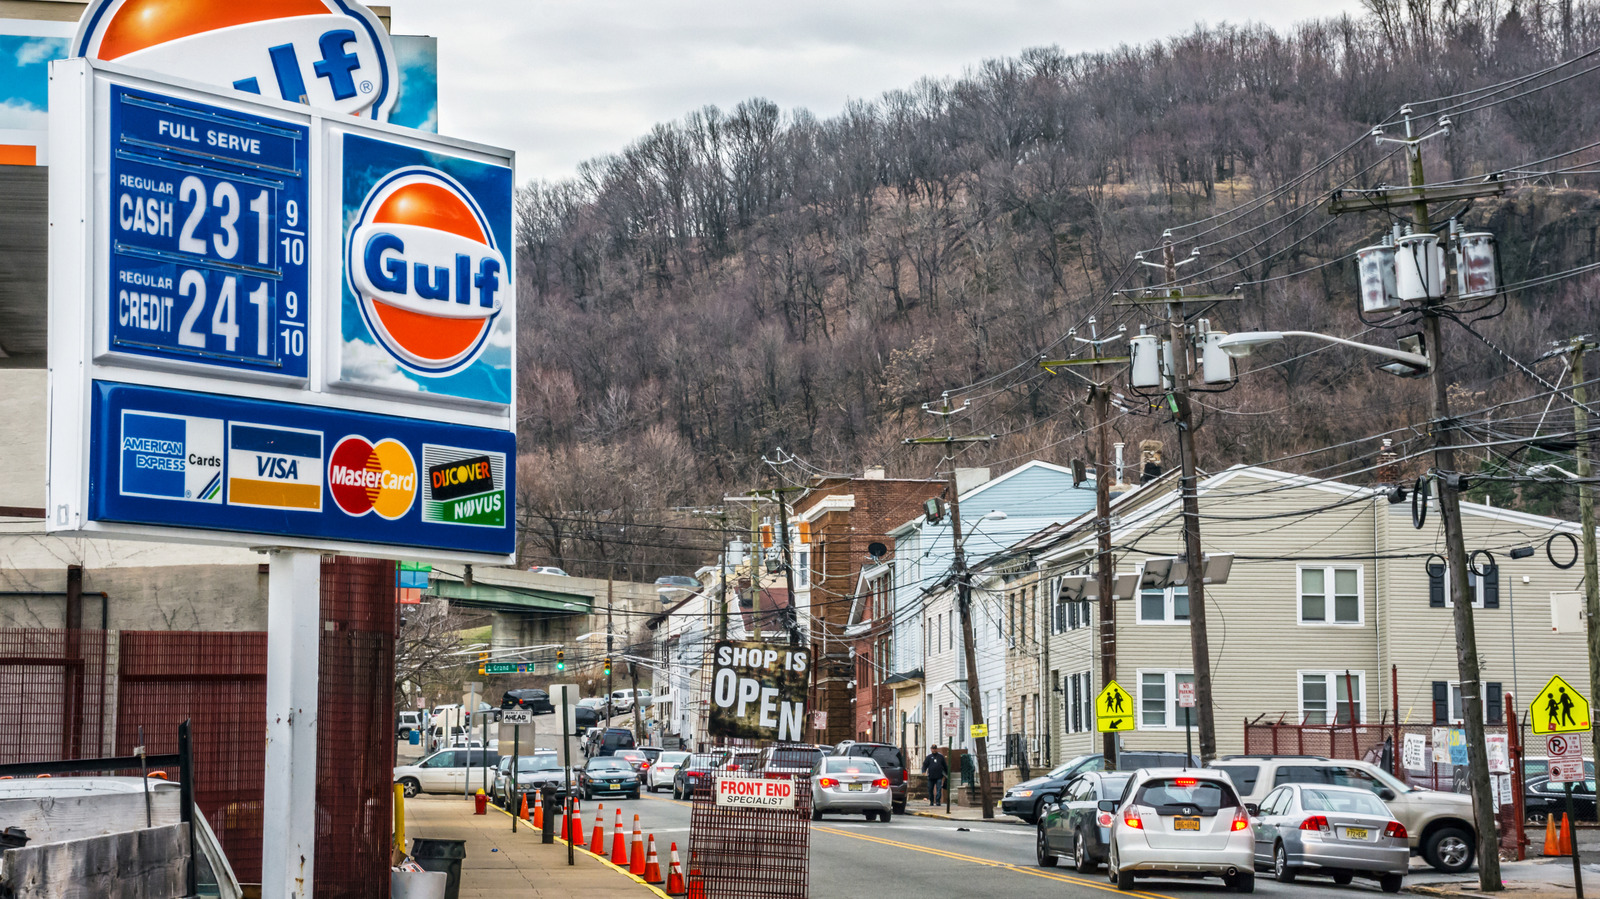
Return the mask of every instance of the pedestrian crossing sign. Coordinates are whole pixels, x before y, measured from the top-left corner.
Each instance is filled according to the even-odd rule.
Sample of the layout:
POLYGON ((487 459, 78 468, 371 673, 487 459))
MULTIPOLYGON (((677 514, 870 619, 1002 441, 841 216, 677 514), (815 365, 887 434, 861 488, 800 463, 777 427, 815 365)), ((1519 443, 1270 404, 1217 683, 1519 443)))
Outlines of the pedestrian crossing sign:
POLYGON ((1134 714, 1132 697, 1114 681, 1110 681, 1097 697, 1095 705, 1096 715, 1096 728, 1098 732, 1107 733, 1133 730, 1134 714))
POLYGON ((1534 699, 1529 708, 1533 734, 1549 734, 1582 732, 1590 730, 1590 705, 1582 692, 1574 688, 1559 676, 1553 676, 1547 685, 1534 699))

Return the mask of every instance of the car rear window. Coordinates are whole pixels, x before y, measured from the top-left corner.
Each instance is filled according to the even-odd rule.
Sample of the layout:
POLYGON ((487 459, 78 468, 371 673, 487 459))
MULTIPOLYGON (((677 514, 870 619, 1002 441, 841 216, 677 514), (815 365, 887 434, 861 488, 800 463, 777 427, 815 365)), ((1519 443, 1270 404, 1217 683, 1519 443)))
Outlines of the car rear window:
POLYGON ((1333 771, 1326 766, 1318 765, 1283 765, 1278 768, 1274 778, 1274 786, 1293 783, 1329 784, 1333 782, 1333 771))
POLYGON ((1260 765, 1227 765, 1217 764, 1210 766, 1215 770, 1220 771, 1228 775, 1239 792, 1246 794, 1254 793, 1260 770, 1260 765))
POLYGON ((881 768, 905 768, 899 748, 886 746, 857 746, 851 748, 851 754, 869 757, 875 761, 881 768))
POLYGON ((1372 793, 1338 790, 1303 789, 1301 793, 1301 803, 1305 810, 1310 811, 1337 812, 1385 817, 1390 814, 1386 806, 1372 793))
POLYGON ((818 760, 822 758, 822 751, 817 749, 784 748, 773 750, 768 766, 788 768, 799 768, 808 769, 814 766, 818 760))
POLYGON ((1238 806, 1239 802, 1230 784, 1217 780, 1183 777, 1168 777, 1149 780, 1140 785, 1134 800, 1136 804, 1152 807, 1160 814, 1168 815, 1177 814, 1185 807, 1198 809, 1199 814, 1205 816, 1215 815, 1221 808, 1238 806))
POLYGON ((843 757, 830 757, 824 761, 823 773, 852 773, 881 775, 882 771, 874 760, 865 756, 847 756, 843 757))
POLYGON ((1119 798, 1124 794, 1130 775, 1122 776, 1106 776, 1100 779, 1100 799, 1108 799, 1119 798))
POLYGON ((625 759, 616 757, 600 757, 591 760, 586 767, 591 771, 600 770, 626 770, 631 771, 632 767, 625 759))

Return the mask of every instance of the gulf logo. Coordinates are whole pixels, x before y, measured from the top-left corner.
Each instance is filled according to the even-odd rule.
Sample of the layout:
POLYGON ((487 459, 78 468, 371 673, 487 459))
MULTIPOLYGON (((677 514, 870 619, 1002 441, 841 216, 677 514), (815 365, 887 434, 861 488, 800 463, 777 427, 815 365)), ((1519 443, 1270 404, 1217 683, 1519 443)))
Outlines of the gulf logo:
POLYGON ((377 17, 363 5, 346 0, 91 0, 82 16, 72 46, 73 55, 121 63, 171 76, 355 115, 386 121, 398 97, 398 72, 390 38, 377 17))
POLYGON ((478 358, 500 312, 507 264, 483 212, 469 192, 450 176, 429 167, 406 167, 380 180, 366 197, 353 224, 347 244, 345 270, 365 324, 381 346, 406 368, 421 375, 440 376, 460 371, 478 358))
POLYGON ((413 505, 418 485, 416 464, 409 450, 397 440, 386 438, 373 442, 362 436, 351 435, 341 439, 335 446, 329 460, 328 487, 335 504, 347 515, 360 518, 370 512, 388 520, 397 520, 406 514, 413 505))

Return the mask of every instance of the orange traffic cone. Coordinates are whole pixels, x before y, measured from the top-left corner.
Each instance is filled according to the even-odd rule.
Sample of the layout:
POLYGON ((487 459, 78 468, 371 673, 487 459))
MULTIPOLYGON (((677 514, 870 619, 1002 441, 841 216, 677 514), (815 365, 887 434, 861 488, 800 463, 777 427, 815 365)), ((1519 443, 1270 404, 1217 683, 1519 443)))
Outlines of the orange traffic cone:
POLYGON ((632 849, 629 864, 629 873, 637 875, 644 875, 646 866, 645 849, 640 827, 640 819, 638 813, 634 817, 634 826, 631 845, 632 849))
POLYGON ((527 799, 527 795, 524 791, 521 795, 520 809, 518 815, 524 821, 530 821, 529 809, 527 799))
POLYGON ((644 870, 642 874, 643 878, 647 883, 658 885, 664 883, 658 857, 656 852, 653 834, 648 838, 648 847, 645 860, 644 870))
POLYGON ((675 841, 671 845, 670 865, 665 888, 666 892, 672 895, 684 895, 687 891, 675 841))
POLYGON ((623 831, 622 812, 619 806, 616 811, 610 860, 613 864, 620 866, 626 866, 629 862, 626 839, 623 831))
POLYGON ((1559 834, 1559 847, 1561 856, 1570 856, 1573 852, 1572 836, 1568 817, 1563 812, 1559 834))
POLYGON ((605 858, 605 838, 603 820, 603 804, 595 816, 595 823, 588 851, 602 858, 605 858))
POLYGON ((1560 850, 1554 815, 1547 813, 1543 851, 1543 857, 1554 857, 1560 855, 1560 850))
POLYGON ((574 799, 570 810, 565 817, 563 824, 563 839, 570 843, 581 844, 583 837, 583 832, 581 820, 581 804, 574 799))
POLYGON ((695 863, 695 856, 692 852, 688 881, 687 899, 705 899, 705 887, 702 875, 695 863))
MULTIPOLYGON (((535 829, 542 830, 544 812, 542 794, 536 792, 532 815, 532 823, 535 829)), ((524 802, 526 802, 526 795, 524 795, 524 802)))

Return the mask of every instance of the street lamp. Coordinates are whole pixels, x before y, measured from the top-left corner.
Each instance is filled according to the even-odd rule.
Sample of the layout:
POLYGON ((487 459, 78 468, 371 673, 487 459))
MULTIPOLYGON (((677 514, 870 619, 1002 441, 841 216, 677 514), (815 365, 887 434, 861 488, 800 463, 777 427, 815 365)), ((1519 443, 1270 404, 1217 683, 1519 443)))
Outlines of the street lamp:
POLYGON ((1391 373, 1408 377, 1419 377, 1429 373, 1431 364, 1427 356, 1422 354, 1420 335, 1413 335, 1400 339, 1403 345, 1409 344, 1419 352, 1391 349, 1314 332, 1300 331, 1256 331, 1231 334, 1218 340, 1217 346, 1231 357, 1240 358, 1249 356, 1257 346, 1279 341, 1287 337, 1307 337, 1335 344, 1358 348, 1395 361, 1379 367, 1391 373))

